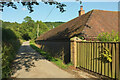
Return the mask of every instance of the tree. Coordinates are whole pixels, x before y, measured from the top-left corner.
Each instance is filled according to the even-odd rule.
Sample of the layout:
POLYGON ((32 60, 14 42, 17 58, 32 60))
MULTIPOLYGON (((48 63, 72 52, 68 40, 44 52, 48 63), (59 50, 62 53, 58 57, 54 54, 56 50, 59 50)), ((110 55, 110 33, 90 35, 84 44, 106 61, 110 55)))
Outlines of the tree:
MULTIPOLYGON (((3 11, 3 9, 5 6, 15 8, 13 9, 17 9, 17 7, 15 3, 16 2, 18 2, 16 3, 20 3, 24 6, 26 6, 30 13, 34 11, 33 9, 33 5, 39 5, 39 1, 38 3, 37 0, 29 0, 21 2, 17 0, 15 1, 16 0, 14 0, 15 2, 3 2, 1 0, 0 4, 0 8, 1 7, 3 8, 1 9, 0 10, 3 11)), ((42 0, 42 2, 44 2, 46 4, 52 5, 56 5, 56 8, 59 8, 60 12, 62 12, 62 13, 66 10, 64 8, 66 5, 56 1, 51 0, 45 1, 47 0, 42 0)))
POLYGON ((28 22, 32 20, 32 18, 28 16, 27 16, 24 18, 25 22, 28 22))

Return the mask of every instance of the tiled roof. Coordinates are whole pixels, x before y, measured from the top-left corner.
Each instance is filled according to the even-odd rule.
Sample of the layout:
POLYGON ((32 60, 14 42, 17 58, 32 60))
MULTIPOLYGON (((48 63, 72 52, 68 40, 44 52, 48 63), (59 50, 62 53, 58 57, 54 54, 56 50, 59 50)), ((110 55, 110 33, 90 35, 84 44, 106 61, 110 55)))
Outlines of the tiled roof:
POLYGON ((112 32, 113 29, 114 31, 118 32, 118 12, 116 11, 112 11, 96 10, 92 10, 85 14, 65 23, 45 33, 41 35, 39 35, 41 36, 36 39, 39 40, 53 40, 68 39, 76 35, 80 35, 82 32, 84 35, 85 36, 89 36, 94 37, 98 35, 99 33, 104 32, 108 32, 108 33, 112 32))

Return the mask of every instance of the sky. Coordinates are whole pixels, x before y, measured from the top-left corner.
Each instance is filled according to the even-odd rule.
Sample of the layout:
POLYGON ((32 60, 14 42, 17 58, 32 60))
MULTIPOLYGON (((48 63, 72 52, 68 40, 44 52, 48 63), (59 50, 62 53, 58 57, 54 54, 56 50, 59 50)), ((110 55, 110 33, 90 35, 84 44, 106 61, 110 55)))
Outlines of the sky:
MULTIPOLYGON (((81 1, 83 1, 83 2, 119 2, 119 0, 81 0, 81 1)), ((76 1, 76 0, 56 0, 61 2, 68 2, 69 1, 69 2, 73 2, 76 1)), ((39 0, 38 0, 39 1, 39 0)), ((78 1, 78 0, 77 0, 78 1)), ((80 0, 79 0, 80 1, 80 0)))
MULTIPOLYGON (((16 4, 18 7, 18 9, 14 9, 10 7, 11 8, 7 7, 4 7, 4 11, 1 14, 2 17, 0 18, 4 21, 14 22, 23 23, 21 22, 25 20, 23 19, 27 16, 29 16, 35 21, 39 20, 38 21, 42 20, 40 21, 45 22, 57 22, 59 21, 66 22, 74 18, 78 17, 78 11, 80 10, 80 6, 79 2, 75 1, 73 2, 61 2, 65 4, 66 4, 65 10, 67 11, 63 13, 62 13, 58 10, 60 9, 55 8, 55 5, 49 5, 45 4, 42 2, 41 1, 39 6, 33 6, 34 12, 30 13, 29 12, 26 7, 24 7, 20 4, 16 4)), ((118 11, 118 2, 83 2, 83 8, 87 14, 88 11, 90 11, 94 9, 103 10, 114 11, 118 11)))

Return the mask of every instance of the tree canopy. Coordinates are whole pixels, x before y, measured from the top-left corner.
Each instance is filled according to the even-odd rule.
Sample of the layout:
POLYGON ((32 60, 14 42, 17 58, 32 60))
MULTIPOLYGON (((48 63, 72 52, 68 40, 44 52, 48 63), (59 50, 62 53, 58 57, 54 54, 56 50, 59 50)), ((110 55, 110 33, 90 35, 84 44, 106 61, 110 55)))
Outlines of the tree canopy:
MULTIPOLYGON (((44 23, 41 21, 36 21, 35 23, 34 19, 33 21, 31 17, 27 16, 23 19, 25 20, 20 24, 16 22, 12 23, 8 22, 4 22, 3 20, 2 25, 3 28, 12 30, 16 35, 19 39, 27 40, 31 39, 35 39, 37 36, 37 31, 38 27, 37 29, 38 25, 39 25, 39 35, 49 30, 48 26, 44 23)), ((5 34, 4 32, 3 36, 5 34)), ((13 34, 8 34, 11 35, 13 34)))
POLYGON ((43 22, 50 28, 48 29, 52 29, 66 22, 43 22))
MULTIPOLYGON (((15 8, 13 9, 17 9, 18 8, 16 4, 14 3, 16 2, 22 4, 24 6, 26 6, 30 13, 34 11, 33 6, 34 5, 40 5, 38 1, 37 3, 37 0, 30 0, 21 2, 17 0, 14 0, 15 2, 10 1, 12 2, 2 2, 1 0, 0 4, 0 8, 1 7, 3 8, 1 9, 0 10, 3 11, 3 9, 5 6, 15 8)), ((56 8, 59 8, 60 12, 62 12, 62 13, 66 10, 64 8, 66 5, 56 1, 52 0, 40 0, 44 3, 50 5, 56 5, 56 8)))

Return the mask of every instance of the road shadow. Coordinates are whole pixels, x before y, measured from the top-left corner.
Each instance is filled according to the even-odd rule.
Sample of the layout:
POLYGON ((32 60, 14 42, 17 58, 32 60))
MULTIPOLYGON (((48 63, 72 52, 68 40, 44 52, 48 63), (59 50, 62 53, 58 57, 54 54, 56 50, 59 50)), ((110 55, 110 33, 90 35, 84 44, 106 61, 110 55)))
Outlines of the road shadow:
POLYGON ((22 45, 19 50, 17 55, 16 56, 16 57, 13 63, 12 67, 13 69, 12 74, 13 76, 16 72, 17 71, 24 68, 25 70, 25 71, 29 72, 30 70, 30 68, 35 67, 35 65, 34 61, 38 61, 39 60, 44 59, 42 56, 33 49, 32 48, 30 45, 22 45))

